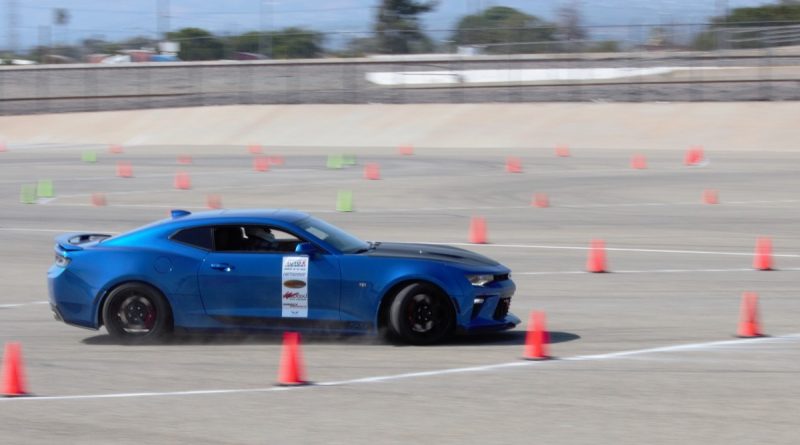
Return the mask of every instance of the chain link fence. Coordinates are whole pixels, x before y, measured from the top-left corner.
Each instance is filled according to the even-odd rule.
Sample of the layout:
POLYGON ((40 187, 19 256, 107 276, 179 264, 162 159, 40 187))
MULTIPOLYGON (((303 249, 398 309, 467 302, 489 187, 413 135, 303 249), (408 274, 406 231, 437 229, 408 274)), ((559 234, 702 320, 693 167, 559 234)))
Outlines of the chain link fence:
POLYGON ((659 28, 629 27, 597 27, 590 30, 591 41, 549 41, 541 47, 549 52, 520 54, 516 50, 538 48, 535 41, 512 41, 450 48, 457 53, 290 60, 230 60, 195 62, 0 66, 0 114, 17 114, 238 104, 441 103, 601 101, 624 102, 667 101, 739 101, 800 100, 800 45, 800 25, 742 28, 705 28, 689 25, 659 28), (706 50, 693 49, 691 45, 710 47, 706 50))

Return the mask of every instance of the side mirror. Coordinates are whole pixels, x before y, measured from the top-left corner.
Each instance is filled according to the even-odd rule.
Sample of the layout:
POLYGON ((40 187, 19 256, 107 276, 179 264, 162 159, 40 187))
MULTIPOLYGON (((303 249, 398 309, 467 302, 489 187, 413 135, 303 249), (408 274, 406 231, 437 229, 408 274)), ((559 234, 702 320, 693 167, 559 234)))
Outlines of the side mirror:
POLYGON ((312 257, 319 252, 318 248, 312 243, 308 242, 301 242, 296 245, 295 249, 295 253, 307 255, 311 258, 312 257))

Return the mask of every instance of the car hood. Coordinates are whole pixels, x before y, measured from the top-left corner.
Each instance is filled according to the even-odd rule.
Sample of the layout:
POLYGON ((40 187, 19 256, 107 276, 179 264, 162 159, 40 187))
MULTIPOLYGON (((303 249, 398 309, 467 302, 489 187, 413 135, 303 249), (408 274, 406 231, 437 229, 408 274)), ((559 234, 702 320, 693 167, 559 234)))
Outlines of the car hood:
POLYGON ((487 257, 467 250, 451 246, 426 244, 382 242, 364 254, 373 257, 382 257, 405 258, 445 261, 458 263, 469 266, 487 266, 496 267, 501 265, 499 263, 487 257))

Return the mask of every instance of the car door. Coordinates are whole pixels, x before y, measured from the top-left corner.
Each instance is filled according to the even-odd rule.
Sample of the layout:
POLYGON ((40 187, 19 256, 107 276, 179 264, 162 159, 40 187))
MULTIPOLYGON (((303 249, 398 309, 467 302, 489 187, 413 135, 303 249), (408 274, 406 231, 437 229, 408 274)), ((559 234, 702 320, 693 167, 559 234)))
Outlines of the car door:
POLYGON ((214 228, 214 249, 206 258, 199 271, 201 294, 207 313, 215 318, 235 324, 258 321, 283 319, 283 325, 304 324, 310 321, 339 320, 340 288, 340 267, 336 255, 326 253, 316 254, 311 257, 294 253, 295 244, 306 241, 284 228, 266 225, 257 225, 258 229, 266 229, 276 235, 271 247, 260 245, 254 249, 247 233, 256 226, 252 224, 219 226, 214 228))

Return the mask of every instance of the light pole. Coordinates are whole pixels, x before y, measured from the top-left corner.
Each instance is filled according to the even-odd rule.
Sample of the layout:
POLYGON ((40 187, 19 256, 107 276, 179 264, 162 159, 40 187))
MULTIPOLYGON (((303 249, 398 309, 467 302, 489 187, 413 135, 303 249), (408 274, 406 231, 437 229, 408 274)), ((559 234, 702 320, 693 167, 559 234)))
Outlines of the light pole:
POLYGON ((169 32, 170 25, 169 21, 170 17, 170 7, 169 0, 157 0, 157 33, 160 38, 167 40, 167 35, 169 32))
POLYGON ((277 3, 277 2, 266 0, 259 0, 259 44, 258 46, 260 54, 265 55, 271 59, 273 55, 273 46, 272 29, 274 25, 273 20, 273 5, 277 3), (269 23, 266 25, 267 19, 269 23))

